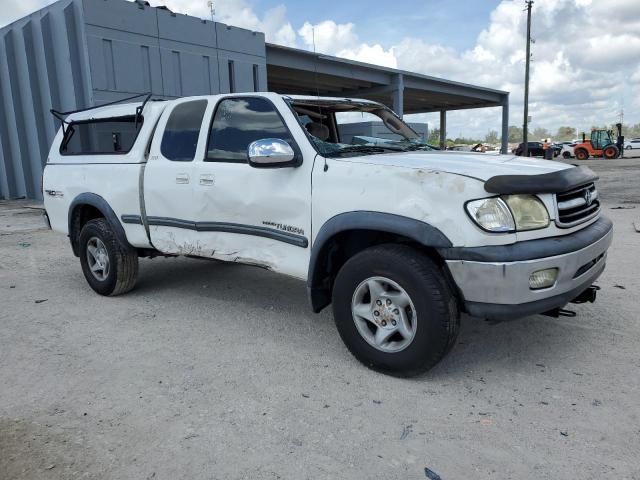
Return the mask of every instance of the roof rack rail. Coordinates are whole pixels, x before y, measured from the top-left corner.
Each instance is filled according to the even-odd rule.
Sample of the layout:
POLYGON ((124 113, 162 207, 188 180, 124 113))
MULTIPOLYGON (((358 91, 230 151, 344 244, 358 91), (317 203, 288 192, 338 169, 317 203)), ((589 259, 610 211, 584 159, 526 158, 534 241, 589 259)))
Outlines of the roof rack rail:
POLYGON ((62 112, 54 109, 50 109, 50 113, 59 120, 61 121, 64 136, 66 133, 66 127, 71 122, 67 122, 66 117, 72 114, 89 111, 95 109, 107 106, 115 105, 127 101, 142 97, 145 97, 141 106, 136 107, 135 126, 137 130, 138 123, 145 106, 152 97, 152 93, 148 92, 121 99, 103 104, 85 108, 70 111, 62 112))

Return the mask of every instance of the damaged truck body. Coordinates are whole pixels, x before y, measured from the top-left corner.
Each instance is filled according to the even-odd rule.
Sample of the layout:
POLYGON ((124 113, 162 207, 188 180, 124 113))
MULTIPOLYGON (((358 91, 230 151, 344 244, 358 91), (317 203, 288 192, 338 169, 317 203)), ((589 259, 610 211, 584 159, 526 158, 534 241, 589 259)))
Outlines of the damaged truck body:
POLYGON ((387 107, 369 100, 292 96, 269 93, 253 93, 182 98, 177 100, 111 105, 58 116, 64 121, 54 141, 44 173, 43 184, 47 220, 53 229, 67 234, 88 283, 99 295, 120 295, 135 287, 139 257, 187 255, 260 266, 306 281, 312 309, 317 313, 331 304, 338 331, 352 354, 367 366, 389 374, 407 376, 427 371, 447 354, 457 338, 461 311, 477 317, 505 320, 541 313, 558 314, 568 302, 595 301, 594 282, 603 271, 613 232, 611 221, 601 215, 595 176, 589 169, 539 159, 436 151, 387 107), (365 119, 380 122, 388 132, 378 137, 341 134, 341 125, 365 119))

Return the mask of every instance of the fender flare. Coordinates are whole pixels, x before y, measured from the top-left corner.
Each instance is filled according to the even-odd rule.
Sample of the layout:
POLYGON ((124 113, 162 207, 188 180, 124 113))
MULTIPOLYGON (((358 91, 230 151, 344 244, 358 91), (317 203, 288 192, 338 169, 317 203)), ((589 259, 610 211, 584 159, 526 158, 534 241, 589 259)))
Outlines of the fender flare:
POLYGON ((315 237, 312 246, 307 281, 310 302, 313 310, 317 313, 330 303, 330 292, 322 285, 323 273, 319 268, 323 255, 327 255, 326 248, 333 236, 342 232, 356 230, 368 230, 401 235, 411 239, 424 246, 436 248, 449 248, 453 246, 450 240, 437 228, 423 221, 399 215, 373 211, 353 211, 339 214, 331 218, 324 223, 315 237))
POLYGON ((108 223, 119 240, 124 245, 130 246, 123 227, 114 211, 104 198, 94 193, 85 192, 78 195, 74 198, 70 205, 68 213, 68 231, 72 249, 75 255, 79 257, 79 246, 75 237, 74 212, 78 206, 89 205, 100 211, 108 223))

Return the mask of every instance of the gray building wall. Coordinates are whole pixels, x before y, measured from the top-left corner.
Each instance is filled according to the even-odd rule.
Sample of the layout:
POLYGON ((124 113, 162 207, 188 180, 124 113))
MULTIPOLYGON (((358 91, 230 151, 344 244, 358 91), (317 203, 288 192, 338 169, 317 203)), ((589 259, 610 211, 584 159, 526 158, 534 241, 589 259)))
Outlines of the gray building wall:
POLYGON ((123 0, 62 0, 0 29, 0 198, 41 198, 40 177, 51 143, 60 124, 48 113, 51 108, 65 111, 95 105, 150 91, 155 97, 170 98, 192 95, 226 93, 232 91, 266 91, 267 83, 264 34, 195 18, 123 0))
MULTIPOLYGON (((344 143, 351 144, 354 136, 363 136, 374 137, 392 140, 402 140, 400 136, 389 131, 382 122, 372 121, 362 122, 346 123, 339 125, 341 140, 344 143)), ((426 141, 428 137, 428 124, 424 123, 406 123, 426 141)))

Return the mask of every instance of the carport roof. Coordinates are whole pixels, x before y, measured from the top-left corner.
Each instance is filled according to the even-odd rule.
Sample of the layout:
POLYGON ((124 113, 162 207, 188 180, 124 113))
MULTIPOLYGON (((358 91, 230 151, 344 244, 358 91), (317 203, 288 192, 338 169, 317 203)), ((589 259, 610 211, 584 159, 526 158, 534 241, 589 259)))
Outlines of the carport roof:
POLYGON ((390 105, 402 97, 403 114, 502 106, 508 102, 508 92, 443 79, 402 70, 394 69, 278 45, 266 43, 267 80, 270 91, 292 94, 366 98, 390 105), (402 96, 397 96, 397 90, 402 90, 402 96))

